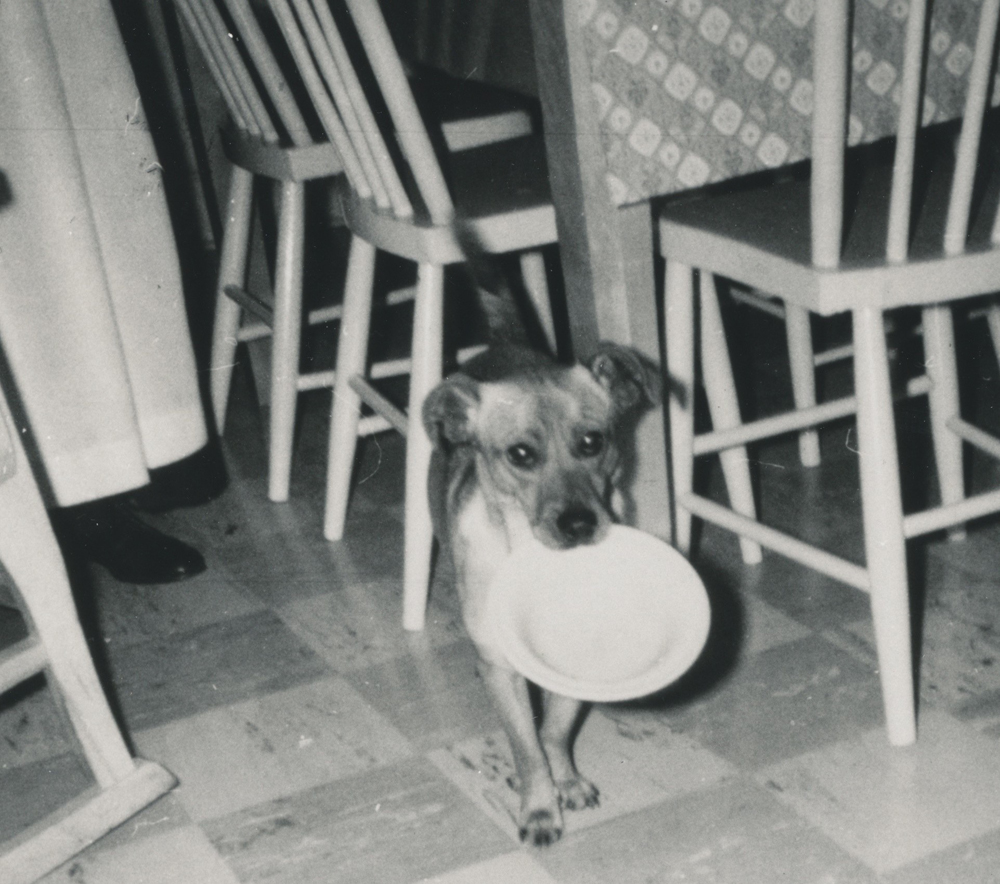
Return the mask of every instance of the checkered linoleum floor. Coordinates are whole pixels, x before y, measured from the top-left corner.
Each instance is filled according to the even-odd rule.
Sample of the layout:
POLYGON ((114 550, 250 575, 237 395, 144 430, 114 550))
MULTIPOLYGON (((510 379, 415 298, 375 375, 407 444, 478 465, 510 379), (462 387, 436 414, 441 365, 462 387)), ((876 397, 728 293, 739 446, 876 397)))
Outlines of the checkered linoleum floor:
MULTIPOLYGON (((770 556, 757 568, 743 568, 733 539, 705 531, 698 565, 713 595, 715 620, 707 654, 683 683, 649 702, 594 707, 577 741, 578 765, 601 787, 601 808, 568 814, 565 838, 550 849, 529 849, 516 841, 510 751, 475 673, 475 656, 448 591, 436 587, 425 633, 409 636, 399 627, 402 447, 391 439, 369 443, 346 542, 328 545, 321 537, 323 416, 304 429, 290 505, 273 505, 265 499, 259 418, 244 402, 227 437, 232 483, 222 499, 152 521, 202 547, 211 566, 205 575, 175 586, 136 589, 92 572, 93 630, 124 721, 139 754, 163 763, 179 777, 180 787, 44 880, 93 884, 198 884, 348 882, 800 882, 834 884, 997 881, 1000 870, 1000 525, 976 526, 964 543, 933 542, 915 557, 925 590, 920 740, 914 749, 891 750, 885 742, 866 597, 770 556)), ((0 713, 0 837, 87 784, 82 766, 44 689, 7 701, 0 713)), ((860 555, 854 459, 840 429, 824 436, 825 465, 817 473, 797 469, 791 444, 761 451, 762 509, 860 555)))

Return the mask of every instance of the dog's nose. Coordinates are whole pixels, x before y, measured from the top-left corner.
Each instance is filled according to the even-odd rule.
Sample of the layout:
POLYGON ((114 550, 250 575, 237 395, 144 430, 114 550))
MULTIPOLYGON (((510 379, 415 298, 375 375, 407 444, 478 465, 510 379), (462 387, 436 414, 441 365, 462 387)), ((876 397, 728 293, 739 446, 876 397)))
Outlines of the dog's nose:
POLYGON ((598 520, 596 514, 589 508, 580 507, 564 510, 557 519, 557 527, 565 538, 573 543, 586 543, 592 539, 596 531, 598 520))

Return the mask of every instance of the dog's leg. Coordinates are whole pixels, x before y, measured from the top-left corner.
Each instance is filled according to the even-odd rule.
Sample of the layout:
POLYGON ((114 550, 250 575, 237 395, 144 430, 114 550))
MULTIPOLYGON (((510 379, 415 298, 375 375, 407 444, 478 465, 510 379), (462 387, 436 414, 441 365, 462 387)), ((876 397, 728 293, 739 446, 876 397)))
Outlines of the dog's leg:
POLYGON ((515 672, 481 660, 480 671, 502 720, 510 742, 516 770, 520 783, 521 807, 517 823, 521 840, 540 846, 551 844, 561 837, 563 825, 558 792, 552 780, 547 759, 540 742, 533 713, 526 680, 515 672))
POLYGON ((544 717, 540 735, 553 780, 558 790, 563 808, 573 810, 595 807, 599 804, 599 793, 597 787, 578 772, 572 757, 572 744, 584 713, 584 706, 581 702, 545 691, 544 696, 544 717))

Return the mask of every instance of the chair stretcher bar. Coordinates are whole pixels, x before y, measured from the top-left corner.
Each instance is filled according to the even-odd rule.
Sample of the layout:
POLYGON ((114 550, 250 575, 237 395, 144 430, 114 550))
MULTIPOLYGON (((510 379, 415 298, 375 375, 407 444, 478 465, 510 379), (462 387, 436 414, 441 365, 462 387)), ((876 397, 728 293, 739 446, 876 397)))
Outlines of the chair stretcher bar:
POLYGON ((870 579, 865 568, 840 557, 817 548, 782 532, 734 512, 730 509, 698 495, 689 493, 680 497, 679 503, 682 507, 698 517, 749 539, 790 559, 865 592, 870 592, 870 579))

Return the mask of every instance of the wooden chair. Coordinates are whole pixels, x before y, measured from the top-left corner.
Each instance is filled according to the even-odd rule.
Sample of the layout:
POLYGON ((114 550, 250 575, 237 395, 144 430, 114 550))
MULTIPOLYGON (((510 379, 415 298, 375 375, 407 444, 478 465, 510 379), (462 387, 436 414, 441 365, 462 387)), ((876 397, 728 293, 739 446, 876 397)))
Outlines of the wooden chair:
MULTIPOLYGON (((175 0, 228 110, 231 122, 224 134, 225 152, 232 165, 228 197, 225 205, 211 359, 210 391, 216 427, 222 433, 238 343, 272 338, 269 390, 263 391, 270 404, 268 498, 280 502, 288 498, 298 392, 333 386, 333 371, 300 372, 300 350, 303 321, 303 262, 306 227, 306 188, 309 182, 332 178, 349 169, 359 181, 373 172, 375 159, 365 147, 356 148, 347 130, 375 124, 352 113, 340 119, 335 102, 323 91, 308 90, 298 82, 302 74, 285 61, 276 28, 249 0, 175 0), (277 226, 273 294, 248 291, 247 282, 253 208, 267 187, 275 187, 277 226)), ((456 110, 442 118, 441 135, 448 148, 457 151, 524 135, 533 129, 529 109, 495 92, 460 83, 449 85, 448 98, 456 110)), ((304 322, 311 327, 340 319, 340 303, 310 310, 304 322)), ((349 76, 328 83, 343 98, 346 92, 360 93, 360 84, 349 76)), ((382 374, 405 373, 405 363, 381 365, 382 374)), ((388 206, 386 193, 380 190, 368 193, 388 206)), ((385 427, 377 421, 365 423, 366 432, 385 427)), ((412 291, 395 294, 394 301, 412 298, 412 291)), ((342 45, 336 47, 339 56, 347 52, 342 45)))
MULTIPOLYGON (((694 380, 695 289, 692 268, 700 269, 701 363, 715 430, 695 435, 690 396, 671 398, 670 417, 678 544, 687 550, 693 514, 870 594, 889 741, 898 746, 915 741, 916 725, 906 540, 1000 511, 1000 490, 966 496, 963 478, 963 443, 1000 458, 1000 442, 961 419, 951 306, 955 302, 994 291, 1000 278, 1000 222, 996 222, 997 188, 984 189, 976 174, 985 107, 991 86, 999 0, 984 0, 964 117, 951 168, 940 169, 917 200, 913 174, 925 49, 926 2, 910 3, 902 79, 898 134, 892 166, 867 170, 853 214, 844 212, 845 142, 850 41, 848 0, 816 3, 815 15, 812 162, 809 180, 784 182, 767 187, 668 205, 660 219, 661 251, 666 260, 666 336, 669 374, 690 391, 694 380), (757 522, 753 512, 719 505, 692 489, 692 459, 857 413, 866 564, 865 568, 757 522), (786 305, 824 316, 850 311, 853 323, 855 396, 745 423, 741 422, 717 299, 715 275, 730 278, 778 297, 786 305), (928 394, 941 504, 919 513, 903 513, 883 314, 903 305, 921 308, 926 374, 908 382, 908 392, 928 394)), ((990 308, 991 329, 1000 329, 995 308, 990 308)))
MULTIPOLYGON (((784 323, 794 405, 797 410, 807 409, 817 405, 817 388, 816 375, 824 367, 853 358, 854 348, 850 342, 840 342, 818 351, 814 348, 810 313, 806 309, 790 304, 752 289, 731 289, 729 297, 736 302, 772 316, 784 323)), ((818 431, 811 426, 798 432, 799 459, 802 465, 810 468, 820 466, 821 460, 818 431)), ((995 353, 1000 361, 1000 310, 994 303, 970 311, 969 318, 986 319, 995 353)), ((893 327, 892 316, 886 318, 886 332, 891 335, 893 327)), ((913 331, 920 333, 919 325, 913 331)))
POLYGON ((457 211, 470 222, 486 250, 494 252, 521 252, 526 284, 552 337, 544 268, 536 248, 556 241, 554 209, 548 199, 544 147, 537 138, 522 138, 449 155, 447 181, 376 0, 350 0, 337 10, 348 15, 362 51, 351 61, 337 50, 345 41, 325 0, 268 0, 298 67, 316 73, 304 78, 312 94, 338 77, 354 77, 350 70, 358 65, 369 67, 379 95, 346 94, 330 88, 340 116, 376 121, 376 108, 385 107, 388 113, 374 125, 351 127, 348 132, 357 151, 370 151, 374 165, 345 170, 346 185, 341 192, 342 216, 352 236, 337 359, 330 438, 325 536, 333 541, 343 536, 362 403, 407 437, 404 572, 404 626, 415 631, 423 626, 429 578, 432 537, 425 490, 431 446, 419 419, 422 400, 441 378, 444 267, 464 260, 451 229, 457 211), (410 365, 409 410, 397 409, 374 385, 367 364, 373 276, 377 249, 418 263, 410 365))
MULTIPOLYGON (((62 707, 95 780, 94 786, 0 846, 0 879, 7 884, 28 884, 37 880, 169 791, 177 783, 172 775, 157 764, 132 757, 115 722, 99 682, 76 611, 63 561, 38 491, 5 403, 0 395, 0 560, 7 572, 29 630, 27 638, 0 650, 0 694, 43 672, 49 688, 62 707)), ((4 794, 4 802, 15 802, 19 796, 4 794)))

